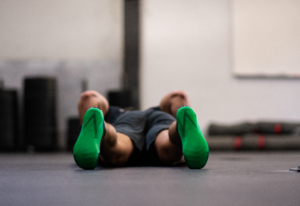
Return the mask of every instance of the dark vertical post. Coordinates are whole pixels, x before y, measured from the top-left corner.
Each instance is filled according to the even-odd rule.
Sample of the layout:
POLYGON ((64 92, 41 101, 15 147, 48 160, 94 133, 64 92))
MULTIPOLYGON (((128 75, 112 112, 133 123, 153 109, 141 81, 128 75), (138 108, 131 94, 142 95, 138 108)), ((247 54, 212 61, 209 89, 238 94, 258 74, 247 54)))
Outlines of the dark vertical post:
POLYGON ((132 105, 135 109, 139 109, 140 105, 139 104, 139 32, 140 34, 139 27, 139 20, 140 0, 125 0, 124 5, 124 56, 123 85, 125 90, 131 91, 132 97, 132 105))

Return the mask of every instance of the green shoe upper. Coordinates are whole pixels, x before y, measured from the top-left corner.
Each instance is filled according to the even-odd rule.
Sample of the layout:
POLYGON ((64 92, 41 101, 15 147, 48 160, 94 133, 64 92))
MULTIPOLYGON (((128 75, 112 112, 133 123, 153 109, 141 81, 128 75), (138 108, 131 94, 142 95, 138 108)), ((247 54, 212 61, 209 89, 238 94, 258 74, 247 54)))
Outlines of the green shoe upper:
POLYGON ((73 153, 74 159, 78 166, 84 169, 93 169, 97 166, 99 153, 100 153, 100 144, 104 131, 104 118, 103 114, 101 110, 97 108, 88 109, 83 118, 83 123, 81 131, 79 136, 74 146, 73 153))
POLYGON ((185 160, 189 168, 194 169, 200 169, 205 166, 208 159, 209 153, 209 148, 205 138, 202 133, 198 124, 196 115, 193 110, 189 107, 185 106, 178 109, 176 117, 177 121, 177 129, 182 141, 182 147, 185 160))

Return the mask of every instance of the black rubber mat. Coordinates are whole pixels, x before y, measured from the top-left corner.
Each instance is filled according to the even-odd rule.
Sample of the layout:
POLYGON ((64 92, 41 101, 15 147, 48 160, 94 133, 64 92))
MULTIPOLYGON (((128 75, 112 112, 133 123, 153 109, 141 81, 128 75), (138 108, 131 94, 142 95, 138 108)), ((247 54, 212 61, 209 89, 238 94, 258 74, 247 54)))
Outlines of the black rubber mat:
POLYGON ((186 167, 140 167, 108 168, 98 167, 92 171, 85 171, 77 167, 73 160, 72 154, 0 154, 0 205, 28 206, 37 205, 49 206, 54 205, 86 205, 99 205, 103 206, 110 205, 141 205, 145 206, 152 205, 170 205, 174 206, 193 205, 226 205, 231 206, 238 205, 249 206, 247 205, 298 206, 300 201, 299 189, 300 181, 300 173, 288 171, 289 169, 300 165, 300 152, 284 153, 267 152, 257 153, 219 153, 211 152, 208 163, 203 170, 192 170, 186 167))

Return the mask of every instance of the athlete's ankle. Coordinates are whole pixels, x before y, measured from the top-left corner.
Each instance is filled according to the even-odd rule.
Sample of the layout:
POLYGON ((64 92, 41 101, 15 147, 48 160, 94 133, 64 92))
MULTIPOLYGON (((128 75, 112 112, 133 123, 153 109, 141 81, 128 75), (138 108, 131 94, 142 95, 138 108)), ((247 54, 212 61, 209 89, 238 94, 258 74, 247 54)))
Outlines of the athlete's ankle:
POLYGON ((115 146, 117 142, 117 133, 114 127, 111 125, 105 122, 104 121, 105 125, 104 123, 105 127, 104 125, 105 132, 103 134, 101 145, 104 149, 111 148, 115 146))
POLYGON ((179 146, 182 144, 180 134, 179 136, 178 130, 177 121, 175 121, 170 125, 169 130, 169 137, 171 142, 176 145, 179 146))

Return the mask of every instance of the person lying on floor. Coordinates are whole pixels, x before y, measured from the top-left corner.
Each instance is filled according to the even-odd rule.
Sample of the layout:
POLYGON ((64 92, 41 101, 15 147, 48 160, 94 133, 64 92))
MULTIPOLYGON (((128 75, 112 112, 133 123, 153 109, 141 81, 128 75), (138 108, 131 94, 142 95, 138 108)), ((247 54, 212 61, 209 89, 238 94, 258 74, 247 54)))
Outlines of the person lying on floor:
POLYGON ((82 126, 81 132, 74 146, 73 151, 74 160, 80 168, 88 170, 94 169, 98 164, 98 159, 105 165, 112 167, 116 167, 129 165, 142 164, 148 161, 156 165, 174 166, 185 162, 190 169, 201 169, 206 165, 209 154, 209 147, 202 133, 198 124, 196 115, 190 106, 187 94, 182 91, 175 91, 168 94, 162 99, 159 106, 148 109, 144 111, 126 111, 118 107, 110 106, 106 98, 102 95, 95 91, 87 91, 82 93, 78 105, 79 116, 82 126))

